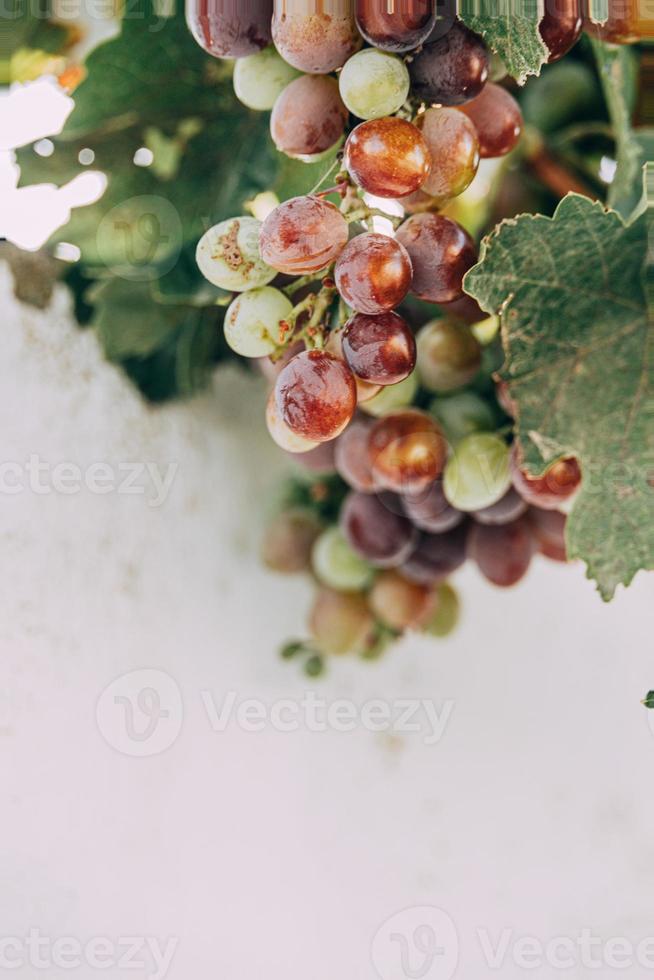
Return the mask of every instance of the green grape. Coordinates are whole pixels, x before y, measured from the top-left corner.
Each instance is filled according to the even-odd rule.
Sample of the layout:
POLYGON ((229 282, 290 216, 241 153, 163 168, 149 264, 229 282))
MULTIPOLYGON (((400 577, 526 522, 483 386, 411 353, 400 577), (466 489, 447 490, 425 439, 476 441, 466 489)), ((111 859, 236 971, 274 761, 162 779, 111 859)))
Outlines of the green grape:
POLYGON ((414 372, 398 384, 384 386, 379 392, 370 399, 362 403, 360 402, 358 407, 366 413, 379 418, 397 409, 404 408, 412 403, 418 389, 418 383, 417 372, 414 372))
POLYGON ((374 573, 370 566, 352 550, 338 527, 331 527, 322 533, 315 543, 312 552, 312 565, 314 573, 322 584, 338 591, 354 591, 364 589, 370 584, 374 573))
POLYGON ((497 424, 496 416, 491 406, 480 395, 473 391, 462 391, 453 394, 439 397, 433 400, 430 406, 430 412, 440 423, 450 443, 455 444, 470 434, 477 432, 494 431, 497 424))
POLYGON ((410 81, 408 69, 399 57, 370 47, 355 54, 347 61, 340 74, 339 82, 341 97, 351 113, 360 118, 366 120, 393 115, 405 102, 409 93, 410 81))
POLYGON ((279 322, 289 316, 293 308, 292 302, 281 292, 269 285, 241 293, 232 303, 226 313, 224 325, 225 337, 230 347, 237 353, 245 357, 263 357, 273 353, 279 343, 279 322))
POLYGON ((272 45, 259 52, 236 60, 233 79, 234 89, 237 97, 246 107, 259 111, 271 110, 277 98, 288 84, 302 74, 283 60, 272 45))
POLYGON ((316 595, 309 617, 309 629, 314 642, 320 651, 329 654, 340 654, 360 652, 368 648, 375 631, 374 619, 370 611, 365 597, 361 594, 337 592, 327 588, 321 588, 316 595))
POLYGON ((458 445, 445 467, 443 485, 445 496, 451 505, 462 511, 472 512, 489 507, 498 502, 508 490, 511 484, 510 449, 501 437, 493 433, 474 433, 463 439, 458 445))
POLYGON ((450 392, 471 382, 480 369, 482 355, 480 345, 467 325, 446 320, 434 320, 422 327, 417 336, 417 361, 418 369, 423 385, 431 391, 438 393, 450 392))
POLYGON ((458 594, 449 583, 443 582, 436 589, 436 609, 431 619, 425 627, 425 632, 433 636, 443 638, 452 633, 458 624, 460 616, 460 602, 458 594))
POLYGON ((275 270, 261 260, 259 250, 259 235, 262 223, 253 217, 243 216, 226 220, 210 228, 201 238, 196 248, 196 261, 201 272, 209 282, 228 291, 240 292, 267 285, 278 274, 275 270))

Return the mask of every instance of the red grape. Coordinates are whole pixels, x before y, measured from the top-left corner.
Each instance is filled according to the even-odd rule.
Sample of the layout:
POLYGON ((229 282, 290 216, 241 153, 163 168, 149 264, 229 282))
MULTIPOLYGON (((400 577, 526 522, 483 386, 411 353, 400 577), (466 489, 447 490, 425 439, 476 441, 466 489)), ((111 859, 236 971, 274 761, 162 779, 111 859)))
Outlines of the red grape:
POLYGON ((347 60, 362 44, 355 24, 350 0, 275 0, 272 32, 275 45, 285 61, 301 71, 313 74, 327 74, 343 66, 347 60))
POLYGON ((505 155, 514 148, 520 137, 523 123, 521 110, 517 102, 507 90, 494 83, 488 83, 481 94, 459 109, 474 123, 478 134, 481 158, 495 158, 505 155))
POLYGON ((583 25, 579 0, 545 0, 545 12, 539 26, 540 33, 550 53, 549 63, 557 61, 571 49, 580 37, 583 25))
POLYGON ((460 112, 452 108, 432 108, 419 116, 416 122, 424 136, 432 159, 432 167, 430 175, 421 187, 421 191, 442 203, 461 194, 469 185, 477 172, 480 156, 477 132, 473 122, 460 112))
POLYGON ((386 312, 371 317, 357 312, 347 323, 342 342, 342 350, 347 363, 356 376, 370 383, 382 385, 390 385, 398 383, 408 377, 413 371, 416 361, 416 344, 412 331, 404 319, 396 313, 386 312))
POLYGON ((477 96, 487 81, 489 69, 489 56, 483 40, 457 20, 445 35, 424 46, 416 55, 409 66, 413 92, 419 98, 427 103, 451 106, 460 105, 477 96))
POLYGON ((360 123, 350 134, 345 145, 344 163, 355 183, 368 192, 381 197, 395 198, 410 194, 421 186, 430 173, 431 163, 429 152, 423 136, 414 125, 397 117, 385 117, 360 123))
POLYGON ((191 33, 200 46, 209 54, 221 58, 237 58, 251 55, 265 48, 271 41, 272 0, 186 0, 186 20, 191 33))
POLYGON ((352 373, 342 360, 325 351, 304 351, 290 361, 278 376, 275 386, 275 399, 278 411, 285 424, 295 433, 306 439, 322 442, 335 438, 345 427, 351 419, 356 407, 356 386, 352 373))
POLYGON ((581 470, 575 456, 561 459, 552 464, 541 477, 530 477, 520 466, 520 453, 516 442, 511 461, 511 468, 513 484, 520 495, 528 503, 545 510, 559 509, 562 504, 576 492, 581 482, 581 470))
POLYGON ((486 508, 476 511, 473 516, 480 523, 488 525, 500 525, 513 522, 527 512, 527 504, 512 486, 498 502, 486 508))
POLYGON ((445 533, 423 535, 417 548, 402 566, 402 574, 413 581, 425 586, 433 586, 443 581, 464 564, 466 557, 466 545, 468 534, 468 525, 466 522, 445 533))
POLYGON ((340 211, 332 204, 317 197, 305 196, 293 198, 281 204, 267 217, 260 230, 260 250, 262 259, 273 268, 295 276, 317 271, 327 266, 337 258, 347 242, 348 236, 348 225, 340 211))
POLYGON ((309 439, 294 432, 284 421, 279 412, 275 397, 275 392, 273 388, 269 396, 266 409, 266 423, 270 435, 280 448, 292 454, 302 454, 317 448, 318 443, 314 440, 309 439))
POLYGON ((404 299, 411 285, 412 271, 410 259, 404 247, 394 239, 379 233, 364 233, 352 239, 338 258, 335 269, 336 286, 346 303, 359 313, 368 314, 382 313, 393 309, 404 299))
MULTIPOLYGON (((345 360, 342 346, 342 342, 345 329, 339 328, 330 331, 324 348, 330 353, 342 360, 345 360)), ((355 376, 355 380, 357 392, 357 403, 363 403, 373 398, 381 389, 380 385, 367 382, 362 379, 355 376)))
POLYGON ((468 546, 469 554, 476 562, 483 575, 491 582, 500 587, 511 587, 522 579, 528 571, 534 550, 534 545, 528 522, 525 517, 511 523, 500 525, 490 525, 474 524, 470 532, 468 546))
POLYGON ((370 431, 373 425, 372 420, 358 418, 351 423, 333 444, 335 448, 335 463, 337 471, 344 481, 353 489, 363 493, 373 493, 377 488, 372 472, 368 455, 368 443, 370 431))
POLYGON ((532 506, 528 513, 528 519, 537 548, 542 555, 559 562, 567 562, 567 552, 565 534, 567 519, 566 515, 558 511, 544 510, 532 506))
POLYGON ((447 456, 447 444, 441 428, 435 420, 425 413, 414 409, 407 409, 386 415, 375 424, 371 432, 369 442, 369 456, 374 476, 380 486, 399 493, 408 494, 419 493, 441 475, 447 456))
POLYGON ((418 534, 409 521, 404 517, 385 506, 383 500, 369 494, 352 492, 347 497, 341 510, 340 519, 341 530, 354 551, 374 566, 380 568, 396 567, 404 562, 412 552, 417 544, 418 534))
POLYGON ((465 274, 477 261, 476 248, 470 236, 458 223, 442 215, 428 213, 413 215, 402 224, 397 233, 397 240, 403 244, 409 254, 413 269, 412 292, 420 298, 431 302, 446 303, 459 299, 463 294, 462 280, 465 274))
POLYGON ((379 620, 392 629, 400 631, 423 626, 428 622, 435 610, 436 598, 431 590, 406 578, 394 571, 387 571, 378 576, 372 588, 369 599, 371 609, 379 620))
POLYGON ((277 149, 289 156, 303 158, 317 155, 334 146, 343 135, 348 114, 340 96, 338 83, 333 77, 305 75, 292 81, 276 100, 270 120, 271 134, 277 149))
POLYGON ((382 3, 378 0, 357 0, 356 11, 359 30, 369 43, 383 50, 401 53, 414 49, 428 38, 433 28, 435 16, 435 7, 434 0, 402 0, 398 3, 382 3))
POLYGON ((404 511, 416 527, 423 531, 440 534, 450 530, 462 523, 464 514, 450 505, 445 497, 442 487, 442 481, 437 480, 419 494, 407 494, 402 497, 402 503, 404 511))

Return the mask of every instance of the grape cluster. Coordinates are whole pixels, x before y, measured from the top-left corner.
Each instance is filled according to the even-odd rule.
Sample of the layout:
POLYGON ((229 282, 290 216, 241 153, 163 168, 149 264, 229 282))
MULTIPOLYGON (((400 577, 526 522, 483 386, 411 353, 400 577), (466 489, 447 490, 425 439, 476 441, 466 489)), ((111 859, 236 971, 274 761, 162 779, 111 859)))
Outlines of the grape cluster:
MULTIPOLYGON (((522 578, 536 550, 564 561, 563 517, 556 508, 577 489, 581 477, 575 460, 561 460, 539 481, 522 470, 518 447, 510 445, 512 407, 504 390, 495 391, 484 358, 492 355, 495 327, 463 292, 463 278, 477 260, 477 245, 465 229, 446 213, 448 204, 471 185, 482 159, 505 156, 517 145, 522 129, 521 111, 481 38, 453 16, 438 17, 432 0, 408 0, 394 8, 368 0, 246 0, 189 0, 187 18, 196 38, 212 55, 235 58, 234 86, 237 97, 251 109, 270 112, 270 135, 279 152, 308 163, 325 159, 329 169, 315 191, 210 227, 197 246, 197 262, 207 280, 234 295, 223 320, 226 340, 236 353, 256 360, 273 383, 265 415, 269 432, 279 447, 303 460, 314 475, 312 506, 287 509, 270 529, 263 552, 269 565, 283 572, 311 569, 320 586, 309 622, 316 653, 308 661, 315 671, 319 653, 356 650, 371 656, 406 628, 424 628, 443 636, 456 621, 458 598, 445 580, 470 556, 493 584, 508 587, 522 578), (320 511, 321 494, 333 502, 328 518, 320 511), (425 323, 424 304, 437 304, 425 323), (331 175, 333 186, 319 190, 331 175)), ((554 61, 577 40, 582 21, 546 14, 540 28, 554 61)))

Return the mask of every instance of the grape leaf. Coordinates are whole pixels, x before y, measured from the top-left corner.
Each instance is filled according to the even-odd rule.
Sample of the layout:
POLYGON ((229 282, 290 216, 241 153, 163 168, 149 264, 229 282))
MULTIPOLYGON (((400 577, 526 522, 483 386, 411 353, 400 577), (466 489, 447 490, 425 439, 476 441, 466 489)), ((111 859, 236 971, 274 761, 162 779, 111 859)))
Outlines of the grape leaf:
POLYGON ((539 26, 542 15, 537 0, 470 0, 459 0, 459 16, 470 28, 483 36, 489 47, 501 57, 509 73, 522 85, 529 75, 539 75, 542 67, 547 61, 549 52, 540 35, 539 26))
POLYGON ((528 471, 539 476, 555 458, 572 453, 580 459, 583 472, 582 487, 570 515, 567 532, 569 557, 583 559, 603 598, 610 599, 619 583, 628 584, 639 569, 654 568, 654 355, 654 318, 648 315, 644 272, 653 211, 649 210, 628 226, 619 214, 581 196, 571 193, 560 203, 553 218, 525 215, 503 223, 483 242, 479 264, 468 273, 464 287, 489 312, 500 311, 506 360, 501 373, 517 406, 516 426, 528 471))

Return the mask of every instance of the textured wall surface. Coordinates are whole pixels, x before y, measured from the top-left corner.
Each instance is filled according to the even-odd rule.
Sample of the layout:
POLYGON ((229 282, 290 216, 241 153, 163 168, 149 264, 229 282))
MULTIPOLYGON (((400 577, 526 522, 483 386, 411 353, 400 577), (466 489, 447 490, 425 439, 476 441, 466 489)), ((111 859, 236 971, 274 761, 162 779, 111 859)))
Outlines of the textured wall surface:
POLYGON ((378 698, 397 714, 399 699, 428 699, 444 726, 436 738, 419 704, 416 731, 313 730, 301 705, 308 682, 274 655, 279 642, 300 632, 310 591, 304 582, 278 579, 260 569, 256 547, 282 463, 263 430, 263 388, 240 373, 219 373, 211 392, 189 404, 149 411, 115 370, 103 363, 92 335, 74 328, 64 291, 45 314, 13 302, 8 271, 0 265, 2 463, 0 570, 0 742, 2 857, 0 904, 0 955, 19 964, 14 978, 162 976, 150 958, 134 971, 124 963, 127 936, 174 943, 170 980, 385 980, 516 977, 648 976, 646 945, 619 971, 619 938, 638 943, 654 933, 652 827, 654 736, 639 700, 654 683, 652 648, 652 578, 642 576, 610 606, 602 606, 580 568, 537 563, 525 584, 507 594, 490 589, 472 569, 459 576, 466 607, 462 627, 452 641, 406 640, 378 665, 341 660, 314 689, 326 708, 341 697, 358 706, 378 698), (175 473, 170 492, 158 507, 147 469, 139 474, 144 493, 117 492, 129 463, 175 473), (298 731, 280 731, 280 721, 242 722, 220 711, 257 698, 256 718, 286 698, 284 718, 300 717, 298 731), (526 970, 520 936, 551 944, 539 969, 526 970), (26 944, 31 929, 51 944, 39 947, 49 969, 38 968, 26 944), (582 962, 584 933, 594 938, 595 969, 582 962), (495 967, 484 956, 484 941, 500 948, 495 967), (31 455, 40 465, 37 484, 25 467, 31 455), (76 948, 89 942, 80 967, 72 968, 76 948), (98 969, 98 940, 104 937, 105 969, 98 969), (549 942, 567 935, 575 945, 549 942))

